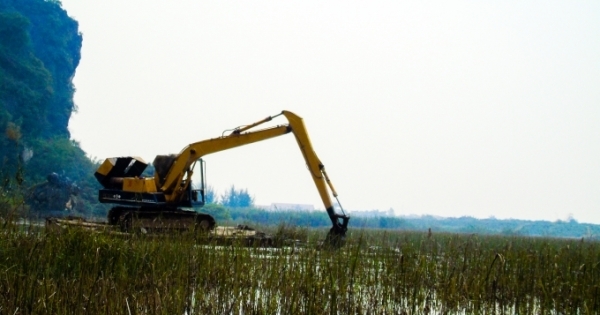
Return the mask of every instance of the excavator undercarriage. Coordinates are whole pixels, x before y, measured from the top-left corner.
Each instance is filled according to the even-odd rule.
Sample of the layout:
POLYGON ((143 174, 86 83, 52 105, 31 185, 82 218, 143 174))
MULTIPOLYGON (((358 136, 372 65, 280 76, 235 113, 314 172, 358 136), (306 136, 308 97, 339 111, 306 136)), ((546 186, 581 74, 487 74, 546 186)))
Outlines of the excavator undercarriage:
POLYGON ((164 193, 157 190, 156 183, 160 183, 175 159, 173 155, 167 156, 159 155, 153 163, 156 175, 148 177, 141 176, 148 165, 139 157, 121 157, 107 159, 94 175, 105 188, 99 191, 99 202, 105 203, 119 204, 110 210, 107 217, 108 224, 120 226, 121 231, 126 232, 138 230, 155 233, 178 231, 208 231, 214 229, 216 223, 213 217, 208 214, 179 208, 184 207, 189 208, 195 206, 201 207, 204 203, 204 190, 202 185, 200 189, 192 189, 192 185, 188 185, 186 192, 179 195, 178 201, 169 201, 164 193))
POLYGON ((183 232, 188 231, 206 231, 213 230, 216 224, 214 218, 208 214, 193 211, 178 209, 148 208, 114 207, 108 212, 108 224, 120 226, 121 231, 126 232, 130 232, 140 230, 151 233, 162 233, 166 232, 179 231, 183 232))

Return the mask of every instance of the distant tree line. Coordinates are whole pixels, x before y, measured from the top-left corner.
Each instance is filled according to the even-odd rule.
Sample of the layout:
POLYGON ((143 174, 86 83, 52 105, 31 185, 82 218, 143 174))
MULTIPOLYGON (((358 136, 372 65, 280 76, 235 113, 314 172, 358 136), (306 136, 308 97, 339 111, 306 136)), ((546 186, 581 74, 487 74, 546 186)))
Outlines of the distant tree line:
POLYGON ((233 208, 246 208, 254 206, 254 197, 250 195, 247 189, 237 189, 235 185, 231 185, 224 193, 218 196, 215 190, 212 186, 205 187, 205 202, 208 204, 217 204, 222 205, 226 207, 233 208))
POLYGON ((414 229, 423 230, 430 228, 437 231, 464 233, 491 234, 529 236, 552 237, 581 238, 600 239, 600 225, 584 223, 580 223, 572 218, 566 221, 558 221, 554 222, 546 221, 535 221, 511 219, 500 220, 495 218, 479 219, 467 216, 456 218, 442 218, 430 216, 424 216, 415 218, 407 218, 406 220, 414 229))
MULTIPOLYGON (((431 216, 412 217, 378 216, 368 217, 354 216, 350 213, 351 219, 348 227, 354 230, 371 229, 409 230, 413 231, 454 233, 544 237, 581 238, 600 240, 600 225, 580 223, 574 220, 552 222, 546 221, 531 221, 511 219, 505 220, 499 220, 494 218, 478 219, 471 217, 449 218, 442 218, 431 216)), ((249 206, 239 206, 235 202, 226 203, 230 200, 235 200, 242 195, 249 199, 248 191, 244 189, 236 189, 233 185, 223 196, 238 196, 233 198, 222 198, 223 202, 214 202, 196 210, 212 214, 219 224, 275 225, 286 224, 300 227, 321 228, 332 226, 326 211, 312 211, 282 210, 272 211, 249 206)))

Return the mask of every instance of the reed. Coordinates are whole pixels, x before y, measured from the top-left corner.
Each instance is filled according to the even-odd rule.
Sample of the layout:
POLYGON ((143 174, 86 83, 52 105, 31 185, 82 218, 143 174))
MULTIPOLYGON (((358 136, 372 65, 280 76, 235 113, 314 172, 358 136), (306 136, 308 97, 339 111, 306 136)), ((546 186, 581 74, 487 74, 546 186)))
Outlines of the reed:
POLYGON ((352 231, 344 248, 336 251, 319 250, 319 239, 325 232, 303 229, 275 230, 282 235, 295 235, 304 245, 275 248, 244 247, 240 245, 219 246, 195 235, 180 235, 157 237, 142 235, 116 236, 75 229, 51 231, 32 225, 16 227, 5 225, 0 230, 0 314, 322 314, 600 314, 600 244, 593 241, 447 234, 395 231, 352 231))

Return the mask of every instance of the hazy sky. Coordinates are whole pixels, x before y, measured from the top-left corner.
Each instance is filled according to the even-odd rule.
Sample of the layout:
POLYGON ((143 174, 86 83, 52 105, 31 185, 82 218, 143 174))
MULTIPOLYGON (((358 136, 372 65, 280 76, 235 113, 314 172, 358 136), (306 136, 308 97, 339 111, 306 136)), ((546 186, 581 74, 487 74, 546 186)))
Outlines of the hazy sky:
MULTIPOLYGON (((69 121, 72 135, 89 155, 101 159, 114 156, 138 155, 151 162, 156 154, 176 153, 190 143, 222 135, 223 130, 250 123, 286 109, 303 116, 313 143, 340 195, 345 210, 395 209, 396 213, 554 220, 572 215, 580 222, 600 223, 600 1, 160 1, 156 0, 100 1, 61 0, 69 15, 78 20, 83 37, 82 58, 75 77, 77 113, 69 121)), ((220 192, 232 184, 249 190, 259 204, 278 202, 322 205, 292 135, 207 156, 208 182, 220 192)))

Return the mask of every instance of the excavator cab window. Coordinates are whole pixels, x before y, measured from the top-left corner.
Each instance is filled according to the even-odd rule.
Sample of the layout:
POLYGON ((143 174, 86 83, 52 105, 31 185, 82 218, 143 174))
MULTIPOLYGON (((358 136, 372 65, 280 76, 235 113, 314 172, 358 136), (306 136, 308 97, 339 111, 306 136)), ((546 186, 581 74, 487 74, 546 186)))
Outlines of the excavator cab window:
POLYGON ((192 182, 190 194, 191 204, 197 206, 201 206, 205 204, 205 164, 202 159, 198 159, 196 163, 193 164, 192 169, 193 173, 192 178, 192 182))

